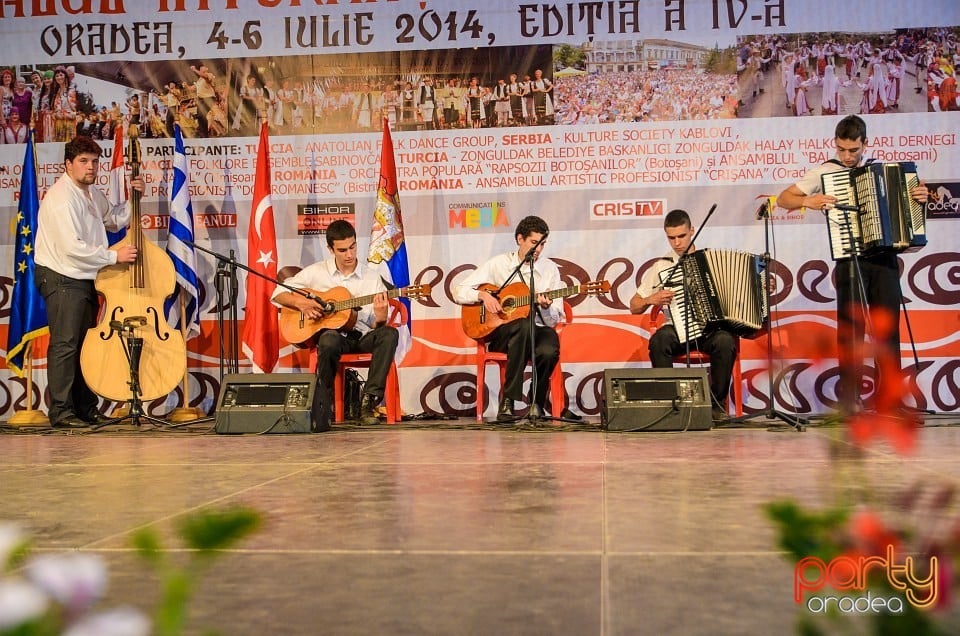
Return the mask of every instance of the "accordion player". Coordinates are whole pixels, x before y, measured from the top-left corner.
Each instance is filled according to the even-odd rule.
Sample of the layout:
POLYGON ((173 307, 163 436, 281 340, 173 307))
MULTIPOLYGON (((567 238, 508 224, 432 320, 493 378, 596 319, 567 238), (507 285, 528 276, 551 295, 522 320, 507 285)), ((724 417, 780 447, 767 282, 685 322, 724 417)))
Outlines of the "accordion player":
POLYGON ((765 277, 759 256, 742 251, 704 248, 681 257, 678 266, 662 272, 660 276, 662 284, 675 290, 670 305, 671 317, 681 343, 703 336, 709 327, 718 325, 739 336, 752 336, 764 327, 769 314, 765 291, 765 277))
POLYGON ((884 163, 874 162, 860 167, 821 174, 823 193, 837 198, 836 204, 826 211, 832 260, 847 258, 854 254, 868 254, 884 248, 891 248, 898 252, 912 252, 926 246, 926 205, 911 198, 910 191, 920 183, 914 162, 896 162, 884 163))

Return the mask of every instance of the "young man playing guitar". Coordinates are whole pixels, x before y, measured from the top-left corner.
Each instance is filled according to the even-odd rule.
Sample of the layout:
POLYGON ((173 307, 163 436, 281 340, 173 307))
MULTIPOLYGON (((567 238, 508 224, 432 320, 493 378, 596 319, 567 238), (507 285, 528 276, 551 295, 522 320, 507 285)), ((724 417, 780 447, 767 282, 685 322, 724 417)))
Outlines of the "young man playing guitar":
MULTIPOLYGON (((348 322, 335 328, 320 329, 316 339, 318 388, 313 409, 318 430, 328 429, 333 403, 333 384, 340 356, 344 353, 372 353, 372 359, 361 402, 360 425, 370 425, 378 423, 376 408, 383 399, 387 376, 398 342, 398 331, 387 325, 389 304, 387 290, 380 271, 358 260, 355 228, 346 221, 336 220, 327 227, 326 238, 332 258, 312 264, 285 281, 285 285, 320 293, 336 288, 345 288, 353 297, 373 295, 372 307, 358 307, 350 310, 353 314, 348 322)), ((331 303, 306 297, 278 286, 273 295, 273 303, 298 311, 306 320, 321 321, 331 314, 331 303)))
MULTIPOLYGON (((533 310, 536 316, 535 341, 536 370, 538 379, 534 405, 542 414, 551 374, 559 359, 559 339, 553 327, 563 318, 562 300, 556 298, 551 300, 546 292, 562 286, 558 267, 550 260, 540 258, 549 230, 545 221, 537 216, 528 216, 521 220, 514 231, 517 250, 495 256, 472 272, 453 290, 454 300, 462 305, 482 303, 484 311, 491 316, 504 315, 504 309, 500 300, 487 289, 479 288, 495 286, 493 292, 503 284, 519 264, 532 257, 534 264, 534 289, 538 291, 537 304, 533 310)), ((490 350, 507 354, 506 375, 498 410, 497 421, 501 423, 512 423, 518 419, 513 412, 514 402, 524 400, 522 389, 523 374, 530 357, 530 339, 527 319, 505 321, 490 332, 487 341, 490 350)), ((517 280, 529 286, 529 263, 520 268, 517 280)), ((564 418, 581 419, 565 409, 564 418)), ((478 388, 478 399, 483 386, 478 388)), ((560 395, 552 399, 563 399, 560 395)))

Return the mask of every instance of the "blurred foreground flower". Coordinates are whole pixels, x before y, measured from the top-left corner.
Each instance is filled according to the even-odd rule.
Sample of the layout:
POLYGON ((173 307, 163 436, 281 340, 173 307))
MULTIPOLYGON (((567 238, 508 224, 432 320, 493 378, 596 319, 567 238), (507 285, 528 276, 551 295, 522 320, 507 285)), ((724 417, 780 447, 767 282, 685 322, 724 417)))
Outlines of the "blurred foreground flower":
POLYGON ((0 636, 146 636, 152 633, 167 636, 181 634, 185 627, 188 605, 201 574, 217 555, 255 530, 260 522, 260 514, 248 509, 236 508, 228 510, 200 512, 184 518, 179 525, 179 534, 188 549, 189 561, 185 566, 177 565, 164 550, 154 529, 141 530, 133 537, 137 552, 159 575, 162 587, 153 622, 136 608, 124 607, 97 611, 94 606, 105 596, 108 579, 106 564, 99 555, 86 553, 52 554, 28 558, 28 540, 17 524, 0 524, 0 570, 4 578, 0 579, 0 636))

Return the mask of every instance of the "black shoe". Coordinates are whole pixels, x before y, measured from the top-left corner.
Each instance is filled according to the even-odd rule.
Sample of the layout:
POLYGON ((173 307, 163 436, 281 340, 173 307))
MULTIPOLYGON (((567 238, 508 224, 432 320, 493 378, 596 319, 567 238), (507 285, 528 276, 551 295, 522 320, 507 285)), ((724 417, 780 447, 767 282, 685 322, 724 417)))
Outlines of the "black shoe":
POLYGON ((377 407, 382 399, 370 394, 364 393, 362 397, 360 409, 360 416, 358 422, 361 426, 371 426, 379 424, 380 422, 377 412, 377 407))
POLYGON ((504 397, 501 401, 499 407, 496 420, 499 423, 512 423, 518 420, 517 416, 514 415, 513 410, 514 402, 512 398, 504 397))
POLYGON ((89 426, 89 423, 75 415, 69 415, 71 416, 64 417, 53 423, 53 427, 58 428, 85 428, 89 426))
POLYGON ((570 420, 579 422, 583 420, 583 417, 573 412, 570 409, 566 408, 562 412, 560 418, 566 420, 570 420))
POLYGON ((93 411, 84 416, 80 417, 83 421, 90 425, 95 426, 103 424, 109 421, 111 419, 97 411, 93 411))
POLYGON ((722 424, 730 422, 730 417, 727 412, 723 407, 717 406, 712 407, 712 422, 715 424, 722 424))

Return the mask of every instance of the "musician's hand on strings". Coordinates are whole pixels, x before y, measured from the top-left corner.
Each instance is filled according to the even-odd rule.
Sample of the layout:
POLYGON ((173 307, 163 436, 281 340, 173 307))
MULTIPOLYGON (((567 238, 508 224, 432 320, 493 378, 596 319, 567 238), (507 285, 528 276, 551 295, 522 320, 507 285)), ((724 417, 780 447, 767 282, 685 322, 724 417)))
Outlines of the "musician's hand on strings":
POLYGON ((551 299, 549 299, 546 295, 542 294, 537 294, 537 302, 542 309, 546 309, 550 307, 552 303, 551 299))
POLYGON ((117 253, 117 264, 129 264, 135 262, 137 255, 137 249, 133 245, 125 244, 118 244, 109 248, 117 253))
POLYGON ((382 292, 373 297, 373 311, 376 325, 386 324, 389 305, 386 292, 382 292))
POLYGON ((142 194, 145 190, 145 183, 142 177, 138 175, 130 180, 130 185, 132 189, 142 194))
POLYGON ((483 290, 479 294, 479 299, 484 305, 487 312, 497 314, 502 312, 502 307, 498 299, 487 291, 483 290))
POLYGON ((319 303, 323 301, 320 301, 304 297, 297 302, 298 310, 306 317, 312 320, 322 320, 325 314, 323 306, 319 303))

